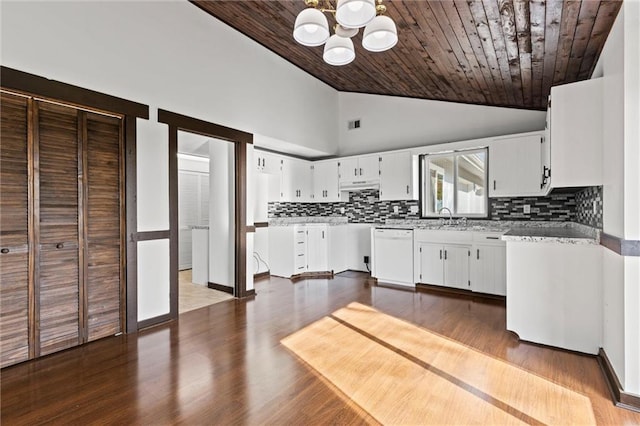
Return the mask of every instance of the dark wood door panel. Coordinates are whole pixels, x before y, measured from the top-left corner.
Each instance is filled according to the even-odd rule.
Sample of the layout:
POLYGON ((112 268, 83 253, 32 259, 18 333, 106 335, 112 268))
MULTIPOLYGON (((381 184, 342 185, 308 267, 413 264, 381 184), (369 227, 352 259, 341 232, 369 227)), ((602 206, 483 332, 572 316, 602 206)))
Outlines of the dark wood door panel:
POLYGON ((28 243, 28 134, 28 104, 26 98, 3 92, 0 99, 1 118, 0 133, 0 247, 2 251, 0 255, 0 367, 23 361, 29 358, 29 338, 28 243))
POLYGON ((69 107, 39 102, 39 133, 39 191, 36 196, 39 203, 40 230, 39 241, 44 244, 78 240, 78 139, 77 110, 69 107))
POLYGON ((81 343, 80 324, 80 276, 79 231, 78 134, 78 111, 73 108, 38 101, 38 129, 36 142, 38 146, 38 165, 37 179, 39 189, 36 193, 36 201, 39 206, 39 225, 36 232, 39 243, 37 260, 38 320, 40 355, 52 353, 81 343))
POLYGON ((2 91, 0 101, 1 115, 0 142, 0 247, 11 247, 27 245, 28 240, 28 192, 27 119, 27 98, 3 92, 2 91))
POLYGON ((79 273, 78 256, 78 244, 67 243, 63 248, 44 249, 40 252, 39 261, 39 309, 40 356, 74 346, 80 343, 79 314, 79 296, 78 277, 79 273))
POLYGON ((86 258, 87 324, 89 341, 122 332, 120 302, 122 273, 121 258, 122 253, 121 212, 121 119, 94 114, 87 114, 86 130, 87 140, 87 170, 86 243, 87 251, 86 258))
POLYGON ((1 350, 0 367, 17 363, 29 359, 29 351, 28 278, 28 252, 24 250, 20 252, 0 253, 0 280, 1 284, 0 299, 0 344, 1 350))

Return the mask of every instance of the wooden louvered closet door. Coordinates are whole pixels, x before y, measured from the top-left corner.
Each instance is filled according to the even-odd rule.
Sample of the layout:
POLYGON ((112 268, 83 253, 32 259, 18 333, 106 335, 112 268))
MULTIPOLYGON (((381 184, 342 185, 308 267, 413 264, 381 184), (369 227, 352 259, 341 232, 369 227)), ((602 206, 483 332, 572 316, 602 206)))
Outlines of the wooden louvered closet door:
POLYGON ((122 209, 121 156, 121 120, 111 117, 88 113, 86 117, 86 132, 85 145, 87 178, 86 231, 86 277, 88 332, 87 337, 89 341, 121 332, 121 283, 123 279, 123 272, 121 254, 121 244, 123 232, 121 218, 123 214, 122 209))
POLYGON ((9 94, 2 92, 0 100, 1 117, 0 136, 0 311, 0 346, 1 350, 0 367, 23 361, 29 358, 29 238, 28 204, 29 200, 28 187, 28 105, 27 98, 9 94))
POLYGON ((0 158, 0 279, 0 358, 2 367, 122 332, 124 323, 123 259, 124 225, 122 122, 121 118, 89 112, 72 107, 3 92, 0 158))
POLYGON ((80 268, 81 254, 79 248, 79 224, 78 133, 78 110, 50 103, 36 102, 37 127, 35 157, 36 173, 35 205, 37 221, 36 230, 36 288, 37 300, 36 311, 39 339, 39 355, 43 355, 81 344, 80 293, 80 268))

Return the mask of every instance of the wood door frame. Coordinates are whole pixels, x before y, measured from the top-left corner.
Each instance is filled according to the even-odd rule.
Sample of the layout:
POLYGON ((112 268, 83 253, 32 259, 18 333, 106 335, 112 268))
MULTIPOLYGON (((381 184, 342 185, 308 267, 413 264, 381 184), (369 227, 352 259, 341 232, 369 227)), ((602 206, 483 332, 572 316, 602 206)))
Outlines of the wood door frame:
POLYGON ((161 109, 158 109, 158 121, 169 126, 169 186, 170 222, 170 317, 175 320, 178 316, 178 222, 178 163, 177 152, 178 130, 183 131, 230 142, 234 144, 235 182, 235 225, 234 236, 235 242, 234 295, 238 298, 248 297, 255 294, 254 290, 246 290, 246 266, 247 262, 246 243, 246 236, 249 231, 246 215, 247 209, 247 166, 246 162, 247 150, 247 144, 253 144, 253 134, 161 109))
POLYGON ((39 98, 45 100, 61 102, 70 106, 90 111, 121 116, 125 132, 122 136, 124 143, 125 192, 126 236, 123 246, 124 256, 126 260, 126 282, 124 287, 127 296, 121 295, 121 303, 125 303, 126 317, 122 326, 123 331, 130 333, 138 330, 137 311, 137 243, 138 239, 137 224, 136 140, 136 119, 149 119, 149 106, 143 104, 42 77, 0 65, 0 87, 5 90, 39 98))

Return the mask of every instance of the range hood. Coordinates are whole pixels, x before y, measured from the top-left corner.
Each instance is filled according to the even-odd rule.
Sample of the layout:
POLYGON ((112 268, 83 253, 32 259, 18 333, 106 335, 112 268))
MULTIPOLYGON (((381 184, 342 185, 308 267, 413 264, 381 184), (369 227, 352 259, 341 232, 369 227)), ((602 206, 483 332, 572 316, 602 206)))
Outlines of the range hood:
POLYGON ((339 183, 339 191, 358 191, 370 189, 380 189, 380 179, 375 179, 373 180, 350 181, 344 182, 339 183))

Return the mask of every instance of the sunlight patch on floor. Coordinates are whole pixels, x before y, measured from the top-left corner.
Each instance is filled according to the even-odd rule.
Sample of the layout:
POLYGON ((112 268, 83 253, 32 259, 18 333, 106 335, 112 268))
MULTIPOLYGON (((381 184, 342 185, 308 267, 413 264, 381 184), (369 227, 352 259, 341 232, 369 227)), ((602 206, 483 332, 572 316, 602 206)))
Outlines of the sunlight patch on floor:
POLYGON ((366 411, 378 421, 386 424, 596 424, 590 400, 585 396, 466 346, 360 304, 351 304, 283 339, 282 343, 319 374, 329 381, 349 400, 366 411))

